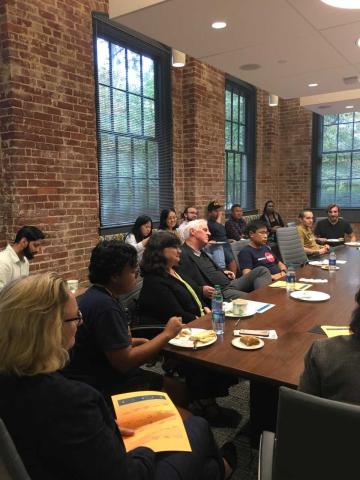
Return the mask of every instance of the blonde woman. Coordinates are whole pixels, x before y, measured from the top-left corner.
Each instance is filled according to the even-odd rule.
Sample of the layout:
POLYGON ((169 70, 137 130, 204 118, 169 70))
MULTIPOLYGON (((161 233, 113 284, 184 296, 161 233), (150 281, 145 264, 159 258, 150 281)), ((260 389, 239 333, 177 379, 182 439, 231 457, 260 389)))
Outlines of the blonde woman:
POLYGON ((41 480, 78 480, 177 479, 188 480, 202 477, 205 468, 211 472, 209 478, 221 478, 230 473, 231 455, 228 462, 222 459, 205 422, 195 417, 190 418, 185 423, 193 449, 192 453, 169 452, 158 456, 149 449, 142 447, 126 453, 119 429, 109 411, 101 394, 88 385, 67 379, 58 372, 68 360, 67 350, 74 346, 76 330, 83 320, 75 299, 68 289, 65 281, 55 273, 35 275, 21 279, 7 285, 0 294, 0 414, 32 479, 41 480))

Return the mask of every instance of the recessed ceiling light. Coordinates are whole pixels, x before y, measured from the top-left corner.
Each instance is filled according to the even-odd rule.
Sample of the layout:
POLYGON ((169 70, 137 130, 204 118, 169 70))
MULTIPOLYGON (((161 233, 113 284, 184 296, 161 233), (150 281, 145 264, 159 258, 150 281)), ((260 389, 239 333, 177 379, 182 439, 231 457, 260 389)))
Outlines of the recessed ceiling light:
POLYGON ((318 106, 318 109, 327 109, 331 108, 331 105, 322 105, 318 106))
POLYGON ((360 49, 360 38, 358 38, 355 43, 357 47, 359 47, 360 49))
POLYGON ((355 107, 352 105, 348 105, 344 107, 347 109, 352 109, 355 107))
POLYGON ((218 29, 222 29, 226 27, 227 25, 227 23, 223 21, 216 21, 218 22, 213 22, 211 26, 213 27, 211 28, 218 29))
POLYGON ((316 87, 320 85, 317 83, 310 83, 309 82, 308 87, 316 87))
POLYGON ((339 8, 350 9, 360 9, 360 0, 320 0, 324 3, 331 6, 339 8))
POLYGON ((244 64, 239 67, 241 70, 248 71, 256 70, 262 67, 258 64, 244 64))
POLYGON ((287 62, 287 60, 285 59, 280 59, 276 62, 279 64, 286 64, 287 62))

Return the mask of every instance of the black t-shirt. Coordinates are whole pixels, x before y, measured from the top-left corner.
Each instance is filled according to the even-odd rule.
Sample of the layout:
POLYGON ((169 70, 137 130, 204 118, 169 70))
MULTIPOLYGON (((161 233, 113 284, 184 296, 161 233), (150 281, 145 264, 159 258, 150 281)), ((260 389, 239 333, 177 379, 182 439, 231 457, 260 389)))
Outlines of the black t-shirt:
POLYGON ((78 328, 75 345, 70 354, 70 363, 64 371, 66 376, 88 383, 101 390, 107 390, 114 386, 121 384, 122 373, 112 367, 104 353, 128 347, 131 343, 128 325, 127 315, 121 303, 101 287, 93 286, 78 298, 79 307, 83 315, 84 323, 78 328))
POLYGON ((143 447, 126 454, 124 445, 117 427, 101 394, 86 384, 65 379, 60 373, 52 373, 30 376, 0 375, 0 416, 4 421, 30 477, 35 480, 120 480, 152 480, 155 463, 155 457, 152 451, 143 447))
POLYGON ((228 242, 228 238, 227 238, 225 226, 219 223, 212 219, 208 219, 208 227, 211 234, 211 240, 228 242))
POLYGON ((349 234, 350 235, 353 231, 350 223, 340 218, 337 223, 333 224, 327 219, 320 220, 317 224, 315 228, 315 232, 316 236, 323 238, 329 239, 333 239, 344 238, 345 234, 349 234))
POLYGON ((240 271, 244 269, 253 269, 260 266, 264 266, 269 269, 272 275, 276 274, 280 272, 278 265, 278 260, 274 254, 269 246, 265 245, 258 248, 255 248, 250 245, 248 245, 240 251, 238 256, 240 271))

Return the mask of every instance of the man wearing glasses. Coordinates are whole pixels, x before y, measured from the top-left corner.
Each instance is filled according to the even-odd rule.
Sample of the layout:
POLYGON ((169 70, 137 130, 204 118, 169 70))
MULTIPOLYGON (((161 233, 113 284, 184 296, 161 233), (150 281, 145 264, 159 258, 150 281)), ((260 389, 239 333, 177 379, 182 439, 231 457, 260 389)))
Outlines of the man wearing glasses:
POLYGON ((248 225, 246 231, 250 240, 249 244, 240 251, 238 256, 240 269, 243 275, 247 274, 255 268, 260 266, 265 267, 270 271, 272 280, 278 280, 286 275, 286 265, 277 259, 270 246, 267 245, 268 231, 266 225, 260 221, 254 221, 248 225))

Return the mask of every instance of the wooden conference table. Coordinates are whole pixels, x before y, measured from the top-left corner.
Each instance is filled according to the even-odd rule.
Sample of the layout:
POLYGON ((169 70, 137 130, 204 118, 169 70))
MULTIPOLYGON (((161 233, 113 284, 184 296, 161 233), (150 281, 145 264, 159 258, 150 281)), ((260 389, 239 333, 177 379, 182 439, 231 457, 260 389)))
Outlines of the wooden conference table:
MULTIPOLYGON (((276 329, 278 340, 265 340, 263 348, 251 351, 238 349, 232 346, 231 342, 236 319, 226 318, 224 336, 218 338, 215 344, 195 351, 166 346, 166 355, 181 359, 251 380, 252 391, 251 398, 252 407, 258 410, 255 405, 265 386, 272 388, 285 385, 296 389, 302 371, 304 354, 315 340, 327 338, 323 335, 309 332, 315 325, 346 325, 350 322, 351 314, 355 306, 354 297, 360 286, 360 251, 355 247, 342 245, 335 248, 337 260, 346 260, 347 264, 339 265, 339 270, 330 272, 317 266, 306 265, 296 271, 296 278, 327 278, 329 283, 313 284, 310 290, 322 291, 330 294, 331 298, 324 302, 311 302, 299 301, 291 298, 284 288, 264 287, 248 294, 248 299, 275 304, 275 306, 263 313, 257 313, 252 317, 240 321, 236 328, 263 329, 276 329)), ((205 318, 191 322, 189 326, 204 328, 211 328, 211 320, 209 315, 205 318)), ((276 398, 274 405, 268 407, 273 410, 277 403, 276 398)))

